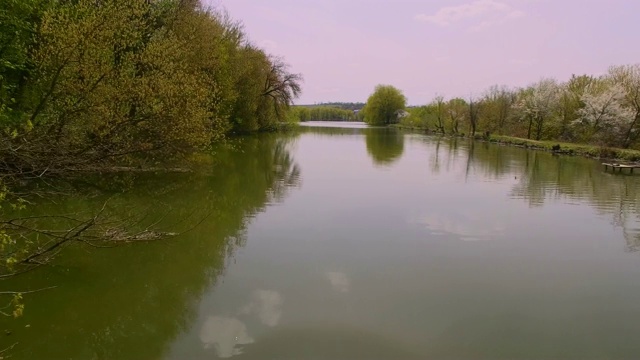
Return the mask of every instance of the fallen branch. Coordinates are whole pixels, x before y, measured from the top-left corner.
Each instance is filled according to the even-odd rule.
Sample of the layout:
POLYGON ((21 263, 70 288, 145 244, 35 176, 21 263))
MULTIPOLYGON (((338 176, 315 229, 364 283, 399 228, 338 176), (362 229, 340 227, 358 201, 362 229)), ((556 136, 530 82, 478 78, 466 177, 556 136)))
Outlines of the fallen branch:
POLYGON ((52 287, 48 287, 35 290, 25 291, 6 291, 0 292, 0 295, 18 295, 18 294, 22 295, 35 293, 52 289, 57 288, 57 286, 50 286, 52 287))
POLYGON ((0 350, 0 354, 4 353, 12 349, 17 345, 18 345, 18 342, 15 343, 7 348, 6 348, 2 350, 0 350))

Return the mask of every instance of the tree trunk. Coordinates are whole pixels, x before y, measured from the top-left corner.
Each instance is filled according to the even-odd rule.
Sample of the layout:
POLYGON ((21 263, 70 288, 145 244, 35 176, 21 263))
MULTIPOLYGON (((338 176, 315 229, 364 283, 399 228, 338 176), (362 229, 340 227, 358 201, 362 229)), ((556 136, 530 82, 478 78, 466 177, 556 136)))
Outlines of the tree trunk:
POLYGON ((623 148, 628 149, 631 144, 631 136, 632 134, 636 124, 640 118, 640 113, 637 113, 633 121, 626 132, 625 137, 623 143, 623 148))
POLYGON ((542 118, 538 118, 536 122, 536 140, 538 140, 538 142, 541 138, 541 134, 543 126, 544 119, 542 118))

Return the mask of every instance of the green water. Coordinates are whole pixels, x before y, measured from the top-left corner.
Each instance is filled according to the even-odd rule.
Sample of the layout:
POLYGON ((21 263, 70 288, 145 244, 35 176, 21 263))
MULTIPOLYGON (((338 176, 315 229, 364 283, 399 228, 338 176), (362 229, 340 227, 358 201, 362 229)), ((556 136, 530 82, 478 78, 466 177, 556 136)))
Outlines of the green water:
POLYGON ((38 206, 40 213, 89 211, 101 205, 105 197, 121 214, 147 212, 166 229, 191 230, 170 240, 102 249, 77 244, 66 248, 53 264, 0 284, 5 289, 57 288, 27 296, 24 316, 16 320, 0 319, 0 348, 18 343, 11 351, 11 359, 624 359, 640 357, 640 217, 640 177, 605 173, 597 161, 455 139, 443 139, 351 124, 305 126, 299 135, 268 135, 237 140, 233 148, 217 150, 215 161, 196 173, 108 177, 89 180, 95 195, 60 199, 38 206))

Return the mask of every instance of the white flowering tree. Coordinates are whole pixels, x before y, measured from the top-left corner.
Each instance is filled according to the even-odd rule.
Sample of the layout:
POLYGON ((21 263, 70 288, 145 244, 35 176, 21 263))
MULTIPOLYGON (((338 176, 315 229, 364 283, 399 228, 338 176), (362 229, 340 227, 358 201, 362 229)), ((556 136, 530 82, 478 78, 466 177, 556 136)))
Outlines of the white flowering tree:
POLYGON ((640 132, 638 128, 640 125, 640 64, 632 65, 614 66, 610 68, 608 76, 615 84, 619 84, 624 90, 624 94, 623 104, 634 112, 633 120, 629 122, 624 130, 620 145, 626 149, 640 137, 640 132))
POLYGON ((560 94, 560 88, 554 79, 544 79, 520 93, 520 97, 514 108, 520 112, 520 118, 524 121, 528 122, 527 138, 530 140, 535 129, 535 139, 540 141, 545 123, 553 117, 557 108, 560 94))
POLYGON ((581 100, 584 106, 578 110, 579 119, 574 122, 575 125, 584 127, 591 140, 595 140, 605 145, 618 145, 624 142, 629 128, 634 121, 636 113, 633 109, 625 104, 626 92, 622 85, 618 84, 614 84, 602 90, 595 86, 590 86, 585 93, 581 96, 581 100))

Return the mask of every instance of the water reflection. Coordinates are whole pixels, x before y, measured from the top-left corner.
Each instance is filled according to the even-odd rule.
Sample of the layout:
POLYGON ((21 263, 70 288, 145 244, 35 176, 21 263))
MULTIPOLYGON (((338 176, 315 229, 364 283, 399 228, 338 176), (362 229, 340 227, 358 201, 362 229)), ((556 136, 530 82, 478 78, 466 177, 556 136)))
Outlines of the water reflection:
MULTIPOLYGON (((27 297, 25 316, 16 320, 2 319, 1 327, 12 333, 11 342, 19 342, 12 354, 13 359, 76 358, 124 359, 156 359, 162 357, 167 345, 189 327, 196 318, 195 306, 207 289, 213 287, 239 248, 246 244, 245 228, 255 213, 264 211, 269 203, 284 200, 289 190, 301 184, 300 170, 290 153, 293 138, 266 135, 235 140, 231 145, 216 149, 215 162, 204 165, 204 170, 185 174, 141 174, 136 177, 118 175, 124 187, 116 188, 108 177, 100 177, 91 191, 95 195, 61 198, 29 208, 33 214, 89 212, 106 197, 115 214, 124 217, 145 210, 145 221, 167 229, 189 230, 176 239, 107 249, 77 245, 67 247, 53 266, 36 270, 4 283, 8 288, 35 289, 55 285, 56 289, 27 297)), ((222 357, 237 354, 236 346, 250 343, 252 339, 243 323, 235 317, 213 316, 206 321, 199 335, 204 345, 213 346, 222 357)), ((282 297, 274 291, 256 291, 244 311, 256 315, 266 326, 276 326, 281 316, 282 297)))
POLYGON ((323 123, 321 124, 316 123, 312 124, 306 124, 301 127, 300 132, 304 134, 312 134, 322 136, 343 136, 358 135, 362 135, 367 128, 366 126, 351 126, 347 127, 337 126, 331 126, 323 123))
MULTIPOLYGON (((183 214, 211 214, 201 225, 178 240, 112 250, 71 248, 54 267, 26 276, 30 288, 60 285, 57 290, 28 303, 26 316, 10 327, 12 340, 27 345, 13 358, 200 359, 224 358, 245 359, 367 359, 566 358, 566 353, 585 358, 595 354, 604 358, 632 358, 638 347, 633 335, 639 331, 632 315, 640 312, 637 257, 621 252, 619 225, 628 241, 627 250, 638 249, 638 177, 604 174, 597 162, 458 139, 405 135, 401 155, 386 156, 394 164, 383 171, 372 165, 365 129, 306 130, 296 143, 295 161, 291 153, 291 140, 273 136, 239 140, 233 148, 219 149, 211 173, 168 176, 132 182, 134 191, 119 196, 118 204, 156 206, 160 215, 168 205, 179 220, 183 214), (304 165, 305 187, 286 197, 302 180, 296 160, 304 165)), ((64 200, 55 205, 68 212, 86 205, 85 200, 64 200)))
POLYGON ((246 325, 242 322, 235 318, 215 316, 206 319, 199 336, 206 349, 213 346, 219 358, 226 358, 241 354, 242 350, 240 346, 253 343, 254 339, 249 336, 246 325))
POLYGON ((505 227, 503 220, 498 218, 490 212, 470 211, 461 210, 453 212, 441 212, 426 214, 413 221, 424 225, 431 231, 432 235, 437 235, 452 234, 464 241, 492 240, 500 238, 504 235, 505 227))
POLYGON ((218 357, 225 358, 243 354, 243 345, 253 344, 254 340, 250 334, 247 325, 238 318, 249 319, 256 316, 262 324, 269 327, 273 327, 277 326, 282 315, 282 306, 284 302, 284 298, 279 292, 272 290, 257 290, 252 293, 250 301, 239 309, 236 317, 224 316, 211 316, 207 318, 200 329, 199 338, 203 345, 205 350, 213 346, 218 357))
POLYGON ((277 291, 269 290, 257 290, 253 293, 251 302, 242 308, 240 312, 242 314, 249 315, 253 314, 257 316, 264 325, 271 327, 277 326, 282 315, 283 298, 277 291))
POLYGON ((364 135, 367 152, 373 161, 375 165, 383 167, 390 166, 400 159, 404 151, 404 136, 403 132, 396 128, 378 127, 369 127, 361 123, 332 123, 317 122, 313 123, 306 123, 302 128, 302 133, 310 133, 320 136, 360 136, 364 135))
MULTIPOLYGON (((608 217, 613 225, 622 229, 626 242, 626 251, 640 251, 640 183, 637 175, 613 174, 603 171, 599 161, 580 157, 560 156, 549 153, 468 141, 464 139, 448 139, 419 136, 411 136, 412 141, 425 142, 432 150, 430 165, 431 169, 435 174, 444 169, 449 172, 463 170, 465 178, 473 177, 477 180, 491 179, 497 181, 513 183, 509 196, 523 201, 533 208, 541 207, 547 203, 560 201, 578 204, 586 203, 603 216, 608 217)), ((426 221, 432 228, 445 227, 453 232, 464 233, 451 217, 443 219, 441 213, 436 216, 427 216, 426 221)), ((465 226, 474 222, 464 218, 465 226)))
POLYGON ((364 129, 367 151, 376 165, 384 166, 388 166, 399 160, 403 153, 404 149, 404 136, 401 131, 394 128, 386 128, 382 129, 374 128, 364 129))
POLYGON ((350 288, 350 280, 344 272, 330 271, 325 274, 330 283, 332 287, 335 291, 344 293, 349 292, 350 288))

